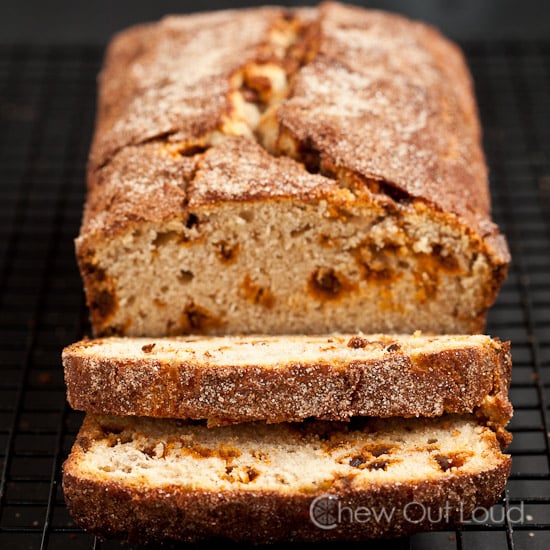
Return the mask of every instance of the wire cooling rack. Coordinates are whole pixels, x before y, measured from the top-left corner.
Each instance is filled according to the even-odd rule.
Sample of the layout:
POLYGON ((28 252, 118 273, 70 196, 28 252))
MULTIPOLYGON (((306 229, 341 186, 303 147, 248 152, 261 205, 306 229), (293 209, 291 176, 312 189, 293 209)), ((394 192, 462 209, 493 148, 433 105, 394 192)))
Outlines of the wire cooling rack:
MULTIPOLYGON (((97 72, 101 62, 101 51, 94 48, 0 48, 0 549, 121 548, 117 541, 100 542, 74 525, 65 508, 60 482, 61 469, 82 420, 82 414, 70 410, 66 404, 60 354, 62 347, 89 332, 81 284, 74 258, 72 239, 78 232, 84 195, 84 170, 93 124, 97 72)), ((512 475, 501 502, 493 508, 491 516, 455 530, 390 541, 369 543, 369 547, 392 549, 421 549, 550 548, 550 472, 549 467, 550 335, 550 43, 464 44, 476 85, 485 138, 485 147, 490 167, 495 219, 508 237, 514 260, 509 276, 489 317, 488 333, 512 341, 514 366, 511 396, 516 411, 511 427, 514 434, 512 475)))

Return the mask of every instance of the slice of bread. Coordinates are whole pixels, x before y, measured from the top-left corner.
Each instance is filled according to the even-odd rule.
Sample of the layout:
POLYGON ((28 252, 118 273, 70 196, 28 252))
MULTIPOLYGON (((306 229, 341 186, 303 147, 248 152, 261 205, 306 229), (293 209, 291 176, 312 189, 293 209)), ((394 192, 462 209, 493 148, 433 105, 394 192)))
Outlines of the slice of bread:
POLYGON ((66 348, 63 353, 68 399, 73 408, 95 413, 160 417, 209 419, 211 424, 264 420, 269 422, 296 421, 311 417, 333 420, 345 420, 353 416, 437 416, 447 413, 476 413, 497 427, 506 425, 513 411, 507 397, 511 370, 509 344, 483 335, 428 336, 424 335, 373 335, 347 334, 320 336, 257 336, 142 338, 110 338, 81 341, 66 348))
POLYGON ((274 424, 252 423, 210 428, 198 422, 88 414, 64 468, 63 485, 68 508, 78 525, 102 537, 114 536, 141 542, 159 539, 194 540, 217 537, 253 542, 350 539, 404 535, 427 530, 444 529, 469 518, 475 507, 489 507, 499 498, 510 470, 510 457, 501 452, 494 432, 481 424, 472 416, 449 416, 433 419, 355 419, 350 423, 318 421, 274 424))

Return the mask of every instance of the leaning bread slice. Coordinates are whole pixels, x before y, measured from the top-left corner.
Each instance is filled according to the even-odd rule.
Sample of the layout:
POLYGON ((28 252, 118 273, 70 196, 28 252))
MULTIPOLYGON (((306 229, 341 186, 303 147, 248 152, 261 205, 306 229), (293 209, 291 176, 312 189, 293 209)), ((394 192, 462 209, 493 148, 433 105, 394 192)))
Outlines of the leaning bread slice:
POLYGON ((136 338, 108 338, 82 341, 67 347, 63 353, 68 400, 73 408, 95 413, 160 417, 207 419, 213 424, 262 420, 270 422, 296 421, 311 417, 333 420, 345 420, 352 416, 438 416, 445 413, 477 413, 497 426, 506 425, 511 415, 511 407, 507 397, 511 368, 509 344, 483 335, 428 336, 424 335, 368 335, 347 334, 319 336, 259 336, 136 338))
POLYGON ((424 530, 443 529, 468 519, 475 507, 489 507, 498 500, 510 471, 510 457, 501 452, 495 434, 471 416, 450 416, 434 419, 355 419, 350 423, 316 421, 293 424, 253 423, 211 428, 196 422, 146 418, 87 415, 72 451, 64 466, 63 485, 68 508, 75 521, 82 527, 102 537, 118 536, 131 541, 170 539, 189 541, 213 537, 260 542, 276 541, 354 539, 405 535, 424 530))

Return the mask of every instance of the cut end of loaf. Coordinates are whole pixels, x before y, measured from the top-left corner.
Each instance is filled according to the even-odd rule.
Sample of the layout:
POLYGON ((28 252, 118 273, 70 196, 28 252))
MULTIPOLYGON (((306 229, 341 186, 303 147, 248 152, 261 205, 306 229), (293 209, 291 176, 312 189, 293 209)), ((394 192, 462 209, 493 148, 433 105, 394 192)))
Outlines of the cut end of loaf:
POLYGON ((465 520, 476 506, 490 506, 499 498, 509 472, 510 458, 501 452, 493 432, 479 425, 473 418, 452 416, 438 419, 382 420, 363 419, 348 423, 314 422, 276 425, 250 424, 209 429, 203 425, 188 422, 88 415, 64 469, 64 489, 69 509, 79 524, 94 533, 143 541, 157 539, 194 540, 218 536, 251 541, 353 539, 384 536, 399 536, 427 529, 447 528, 459 521, 459 509, 465 520), (330 531, 317 527, 308 515, 314 498, 329 496, 343 506, 365 506, 374 509, 390 508, 394 510, 391 521, 352 523, 344 519, 330 531), (411 502, 430 507, 447 507, 451 514, 444 520, 433 523, 407 521, 406 506, 411 502))
POLYGON ((308 201, 285 198, 253 201, 237 201, 198 206, 187 219, 172 219, 160 224, 141 224, 109 241, 93 243, 89 240, 79 246, 79 258, 96 335, 118 334, 155 336, 185 334, 259 333, 325 333, 333 330, 373 332, 412 332, 419 330, 447 333, 483 332, 486 312, 493 300, 503 274, 503 266, 494 266, 481 244, 449 218, 420 203, 387 205, 334 191, 308 201))

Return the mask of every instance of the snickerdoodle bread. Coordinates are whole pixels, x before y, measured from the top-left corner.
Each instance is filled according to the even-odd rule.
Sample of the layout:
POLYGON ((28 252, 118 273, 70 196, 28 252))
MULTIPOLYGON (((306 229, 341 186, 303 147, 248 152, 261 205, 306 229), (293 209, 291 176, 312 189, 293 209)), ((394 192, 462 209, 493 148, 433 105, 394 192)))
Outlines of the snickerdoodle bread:
POLYGON ((435 419, 356 419, 350 423, 316 421, 293 424, 247 424, 210 428, 195 422, 88 414, 64 468, 63 485, 68 508, 78 525, 102 537, 115 536, 138 542, 171 539, 189 541, 214 537, 256 542, 351 539, 401 536, 419 531, 445 529, 468 519, 476 507, 489 507, 499 498, 510 470, 510 457, 502 453, 493 431, 468 416, 447 416, 435 419))
POLYGON ((420 416, 431 417, 452 413, 473 413, 493 428, 503 440, 509 439, 505 427, 513 413, 508 398, 511 370, 509 344, 483 335, 459 336, 340 335, 325 336, 288 336, 129 338, 112 337, 78 342, 66 348, 63 353, 68 402, 73 408, 95 413, 160 417, 208 419, 209 425, 260 420, 271 422, 298 421, 313 417, 329 420, 348 420, 351 416, 402 417, 420 416))
POLYGON ((95 335, 157 335, 242 333, 405 332, 420 330, 448 333, 480 332, 510 261, 505 240, 491 220, 487 176, 471 79, 460 51, 429 26, 389 14, 326 2, 316 9, 264 8, 170 17, 120 33, 109 48, 101 77, 96 131, 88 168, 88 198, 76 248, 95 335))

